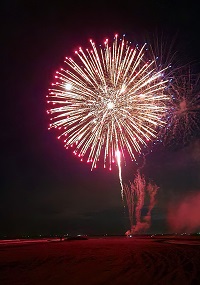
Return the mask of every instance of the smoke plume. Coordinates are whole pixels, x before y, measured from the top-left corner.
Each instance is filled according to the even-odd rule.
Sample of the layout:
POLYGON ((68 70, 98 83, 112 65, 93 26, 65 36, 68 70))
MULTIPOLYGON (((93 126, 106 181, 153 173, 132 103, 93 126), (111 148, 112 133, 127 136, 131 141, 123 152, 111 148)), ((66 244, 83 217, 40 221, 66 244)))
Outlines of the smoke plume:
POLYGON ((200 227, 200 193, 196 193, 198 194, 193 194, 186 197, 177 203, 174 203, 169 206, 167 219, 170 230, 180 233, 181 232, 185 232, 189 233, 197 231, 200 227))

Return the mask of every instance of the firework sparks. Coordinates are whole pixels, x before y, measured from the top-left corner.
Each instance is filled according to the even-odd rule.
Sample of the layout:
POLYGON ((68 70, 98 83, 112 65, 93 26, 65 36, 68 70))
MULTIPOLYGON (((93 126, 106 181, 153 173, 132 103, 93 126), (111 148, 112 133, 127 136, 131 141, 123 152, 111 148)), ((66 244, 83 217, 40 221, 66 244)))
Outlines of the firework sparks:
POLYGON ((148 51, 145 43, 140 49, 138 46, 132 47, 130 43, 126 41, 124 37, 120 40, 116 34, 112 44, 106 39, 103 46, 97 47, 94 42, 90 39, 91 49, 84 50, 81 48, 75 52, 76 57, 76 61, 67 57, 65 61, 67 68, 62 68, 56 72, 56 81, 53 83, 48 95, 48 102, 53 106, 47 111, 51 118, 50 128, 57 128, 59 131, 59 138, 63 139, 66 149, 71 145, 74 149, 74 154, 78 156, 81 160, 85 159, 92 164, 91 169, 96 168, 97 163, 101 161, 104 168, 108 167, 111 170, 113 162, 120 168, 122 160, 125 161, 125 154, 128 154, 132 161, 136 160, 136 155, 142 153, 142 147, 147 145, 148 141, 156 138, 158 127, 164 126, 167 109, 168 108, 166 103, 169 97, 164 91, 168 82, 165 78, 165 69, 158 68, 155 58, 148 51), (120 152, 120 159, 116 154, 120 152))
POLYGON ((130 229, 131 230, 127 231, 127 235, 132 234, 143 231, 149 228, 150 227, 151 219, 151 214, 152 210, 155 205, 156 202, 155 197, 159 188, 157 185, 150 182, 147 184, 145 177, 138 172, 134 179, 133 183, 130 183, 130 186, 126 185, 124 186, 124 190, 128 209, 129 215, 130 225, 130 229), (148 210, 145 216, 142 217, 141 212, 144 205, 145 195, 146 193, 149 197, 149 201, 148 210))
POLYGON ((199 76, 193 75, 191 73, 189 68, 185 71, 181 69, 179 74, 174 78, 169 90, 172 97, 169 115, 168 118, 168 123, 166 129, 162 129, 165 131, 164 138, 164 142, 166 145, 181 144, 185 145, 189 141, 198 133, 200 121, 199 122, 200 108, 200 91, 199 76))

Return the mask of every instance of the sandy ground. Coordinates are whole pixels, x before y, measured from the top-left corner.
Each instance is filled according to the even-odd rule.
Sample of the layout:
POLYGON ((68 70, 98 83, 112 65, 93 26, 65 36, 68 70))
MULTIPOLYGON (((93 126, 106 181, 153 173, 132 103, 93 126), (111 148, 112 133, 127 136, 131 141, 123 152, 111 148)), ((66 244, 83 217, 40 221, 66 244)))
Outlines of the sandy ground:
POLYGON ((87 240, 61 241, 63 242, 45 240, 37 242, 28 242, 24 241, 12 242, 0 242, 0 285, 33 285, 46 285, 60 285, 64 284, 73 285, 103 285, 116 284, 120 285, 133 284, 144 285, 142 284, 157 285, 162 284, 171 285, 200 284, 200 241, 193 239, 194 240, 181 239, 181 240, 150 238, 95 238, 87 240))

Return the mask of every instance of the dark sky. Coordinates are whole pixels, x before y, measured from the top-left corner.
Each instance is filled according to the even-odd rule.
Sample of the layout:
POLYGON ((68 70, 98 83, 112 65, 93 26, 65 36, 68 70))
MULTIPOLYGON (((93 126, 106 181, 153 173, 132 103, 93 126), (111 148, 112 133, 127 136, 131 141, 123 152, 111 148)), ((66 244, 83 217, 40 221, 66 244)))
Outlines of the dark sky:
MULTIPOLYGON (((199 48, 200 20, 197 2, 193 1, 126 1, 55 1, 53 5, 46 1, 18 1, 10 0, 1 2, 1 68, 2 72, 1 81, 1 177, 0 200, 0 236, 38 234, 74 233, 99 234, 123 234, 128 228, 128 221, 123 209, 121 198, 117 169, 111 172, 99 168, 91 173, 89 165, 80 162, 70 151, 66 151, 61 142, 57 140, 54 132, 47 130, 48 124, 46 96, 55 71, 63 62, 64 57, 72 54, 77 46, 87 47, 89 37, 101 42, 107 37, 112 38, 115 33, 126 34, 128 39, 141 41, 145 38, 163 35, 166 50, 175 39, 174 47, 177 54, 177 62, 200 62, 199 48)), ((200 142, 197 138, 185 147, 170 149, 159 147, 146 157, 146 164, 143 170, 147 178, 151 178, 160 188, 157 198, 157 204, 152 213, 152 232, 169 230, 166 220, 167 212, 171 204, 179 201, 188 195, 197 193, 200 188, 200 142)), ((136 170, 136 165, 132 164, 123 169, 123 175, 126 180, 132 179, 136 170)))

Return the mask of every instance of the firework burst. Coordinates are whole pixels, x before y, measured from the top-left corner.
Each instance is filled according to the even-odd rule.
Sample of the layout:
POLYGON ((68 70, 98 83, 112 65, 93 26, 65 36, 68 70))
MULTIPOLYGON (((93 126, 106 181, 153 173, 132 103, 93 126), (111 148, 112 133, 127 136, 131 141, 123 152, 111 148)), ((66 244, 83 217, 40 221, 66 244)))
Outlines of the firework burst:
POLYGON ((49 90, 48 99, 48 103, 52 105, 47 112, 49 113, 51 118, 50 128, 57 128, 59 131, 59 138, 63 140, 66 148, 72 145, 74 154, 92 164, 91 168, 95 168, 98 163, 102 162, 102 165, 111 169, 113 163, 119 163, 119 155, 117 158, 115 153, 121 153, 120 164, 122 159, 125 161, 125 153, 133 160, 136 160, 136 156, 142 152, 142 148, 147 145, 148 141, 155 139, 157 135, 157 129, 165 124, 165 119, 168 106, 167 102, 170 96, 164 92, 168 82, 165 75, 166 69, 159 68, 154 55, 148 51, 146 43, 140 49, 137 45, 132 47, 130 43, 126 41, 124 37, 120 40, 116 34, 114 40, 110 45, 107 38, 103 45, 97 47, 92 39, 90 40, 91 48, 83 50, 81 47, 75 52, 76 60, 67 57, 65 61, 66 68, 62 68, 56 72, 55 81, 49 90))
POLYGON ((164 139, 164 143, 167 145, 173 145, 175 144, 180 145, 180 144, 184 145, 188 143, 194 137, 199 133, 200 117, 200 79, 197 75, 191 74, 190 68, 186 67, 185 69, 180 69, 174 78, 172 83, 169 89, 172 99, 170 102, 170 110, 168 118, 168 122, 167 126, 165 130, 164 139))

